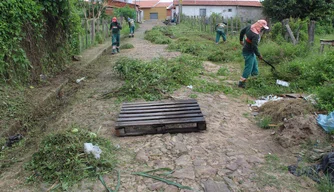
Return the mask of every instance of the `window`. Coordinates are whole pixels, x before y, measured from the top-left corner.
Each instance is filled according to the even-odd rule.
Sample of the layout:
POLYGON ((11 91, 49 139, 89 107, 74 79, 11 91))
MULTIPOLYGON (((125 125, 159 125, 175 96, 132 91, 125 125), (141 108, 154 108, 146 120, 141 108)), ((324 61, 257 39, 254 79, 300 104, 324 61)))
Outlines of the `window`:
POLYGON ((206 15, 206 9, 200 9, 200 15, 201 17, 205 17, 206 15))
POLYGON ((232 9, 228 9, 228 12, 232 12, 232 9))

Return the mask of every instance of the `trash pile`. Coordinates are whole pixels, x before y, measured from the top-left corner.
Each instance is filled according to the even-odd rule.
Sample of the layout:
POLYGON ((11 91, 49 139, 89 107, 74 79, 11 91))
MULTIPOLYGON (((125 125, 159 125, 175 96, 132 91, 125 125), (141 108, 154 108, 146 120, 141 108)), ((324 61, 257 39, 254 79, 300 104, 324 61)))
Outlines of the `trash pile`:
POLYGON ((334 152, 330 152, 328 153, 322 157, 321 161, 319 164, 303 167, 302 167, 298 165, 302 158, 298 158, 297 164, 288 166, 288 169, 290 173, 296 176, 300 176, 304 175, 307 176, 316 182, 319 183, 321 179, 321 174, 324 175, 328 176, 330 181, 334 184, 334 152))

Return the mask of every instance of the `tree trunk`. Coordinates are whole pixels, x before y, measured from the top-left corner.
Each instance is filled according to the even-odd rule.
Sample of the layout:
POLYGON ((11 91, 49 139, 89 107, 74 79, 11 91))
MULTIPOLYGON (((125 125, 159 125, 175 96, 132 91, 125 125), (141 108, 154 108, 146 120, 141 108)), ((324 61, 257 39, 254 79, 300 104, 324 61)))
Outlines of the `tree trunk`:
POLYGON ((296 45, 296 40, 292 31, 288 23, 287 25, 285 25, 286 28, 291 39, 293 44, 296 45))
POLYGON ((314 42, 315 24, 316 22, 312 20, 311 20, 308 26, 308 44, 311 46, 313 46, 314 42))
MULTIPOLYGON (((289 19, 284 19, 282 22, 282 29, 284 29, 284 25, 285 26, 289 24, 289 19)), ((286 41, 289 41, 289 35, 288 31, 285 31, 285 34, 283 34, 286 41)))

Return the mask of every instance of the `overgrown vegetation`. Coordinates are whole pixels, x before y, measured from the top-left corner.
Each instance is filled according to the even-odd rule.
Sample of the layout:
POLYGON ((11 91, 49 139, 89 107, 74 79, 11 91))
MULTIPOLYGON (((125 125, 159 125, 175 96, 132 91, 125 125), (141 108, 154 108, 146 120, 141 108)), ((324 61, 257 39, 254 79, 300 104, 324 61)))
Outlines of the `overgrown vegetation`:
POLYGON ((37 152, 33 154, 32 158, 26 165, 26 169, 34 173, 27 179, 30 181, 37 181, 40 179, 44 182, 52 184, 58 183, 54 188, 60 187, 65 190, 75 183, 85 178, 98 178, 99 175, 105 174, 113 170, 117 163, 116 155, 115 153, 116 149, 109 140, 97 136, 96 133, 89 132, 74 125, 72 129, 51 134, 45 137, 40 144, 37 152), (84 143, 91 143, 94 145, 98 145, 102 152, 99 159, 96 159, 93 154, 88 154, 84 153, 84 143))
POLYGON ((74 0, 59 0, 51 2, 47 0, 29 0, 25 1, 21 0, 13 0, 0 2, 1 18, 0 28, 3 34, 0 37, 0 81, 8 83, 24 83, 30 80, 36 80, 41 73, 48 72, 55 72, 62 69, 66 61, 70 58, 70 54, 76 52, 79 43, 78 36, 80 29, 81 21, 77 13, 74 0))
POLYGON ((189 85, 199 73, 199 71, 202 67, 200 62, 194 57, 184 55, 180 57, 171 59, 169 60, 161 58, 155 59, 150 62, 146 62, 139 60, 127 58, 122 58, 117 61, 114 69, 125 81, 124 85, 117 90, 105 95, 105 97, 116 96, 124 97, 130 100, 133 98, 142 98, 146 100, 154 100, 161 99, 166 94, 177 89, 182 85, 189 85))

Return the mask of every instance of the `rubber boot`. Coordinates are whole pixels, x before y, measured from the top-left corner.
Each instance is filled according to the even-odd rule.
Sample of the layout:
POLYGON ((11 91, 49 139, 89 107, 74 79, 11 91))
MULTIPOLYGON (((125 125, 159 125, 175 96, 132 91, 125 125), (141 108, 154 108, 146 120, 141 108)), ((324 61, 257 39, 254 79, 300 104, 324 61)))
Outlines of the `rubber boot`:
POLYGON ((238 87, 243 88, 245 88, 246 84, 246 82, 244 81, 239 81, 238 86, 238 87))
POLYGON ((120 53, 119 47, 116 48, 118 54, 119 53, 120 53))

